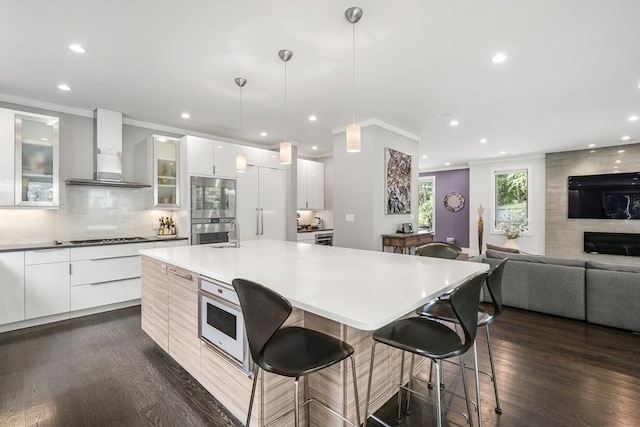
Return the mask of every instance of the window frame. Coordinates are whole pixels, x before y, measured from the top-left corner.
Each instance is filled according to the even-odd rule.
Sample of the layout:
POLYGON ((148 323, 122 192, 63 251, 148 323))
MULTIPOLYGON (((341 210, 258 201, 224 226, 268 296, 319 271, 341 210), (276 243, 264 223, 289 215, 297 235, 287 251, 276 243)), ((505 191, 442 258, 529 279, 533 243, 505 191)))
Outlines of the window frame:
POLYGON ((534 223, 534 219, 532 218, 535 199, 533 192, 533 168, 532 164, 521 164, 507 167, 492 168, 490 174, 491 187, 490 198, 490 203, 491 207, 490 212, 490 219, 491 223, 490 230, 490 234, 499 235, 505 235, 504 231, 496 228, 496 175, 509 173, 522 172, 527 172, 527 216, 526 220, 528 225, 526 231, 521 235, 526 236, 533 236, 532 225, 534 223))
MULTIPOLYGON (((429 231, 435 234, 436 226, 436 202, 437 198, 436 191, 436 175, 426 175, 424 176, 419 176, 418 185, 423 182, 431 181, 433 188, 433 216, 432 221, 433 227, 429 231)), ((419 220, 420 212, 420 203, 418 206, 418 229, 420 229, 420 218, 419 220)), ((418 201, 419 203, 419 196, 418 201)))

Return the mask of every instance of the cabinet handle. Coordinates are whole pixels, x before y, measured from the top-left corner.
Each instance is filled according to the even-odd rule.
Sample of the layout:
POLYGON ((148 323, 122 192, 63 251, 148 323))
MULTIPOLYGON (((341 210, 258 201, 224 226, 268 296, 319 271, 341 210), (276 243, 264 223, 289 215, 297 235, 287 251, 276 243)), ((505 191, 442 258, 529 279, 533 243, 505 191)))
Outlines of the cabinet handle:
POLYGON ((213 175, 217 174, 216 173, 216 167, 217 166, 213 165, 213 175))
POLYGON ((48 252, 61 250, 56 248, 57 249, 44 249, 34 250, 31 252, 39 252, 37 253, 44 252, 48 252))
POLYGON ((264 235, 264 213, 263 208, 260 208, 261 224, 261 235, 264 235))
POLYGON ((69 267, 69 275, 72 275, 72 265, 70 262, 69 267))
POLYGON ((131 278, 127 278, 110 280, 106 281, 97 282, 89 283, 89 285, 93 286, 107 284, 117 282, 121 282, 125 280, 128 280, 137 278, 138 277, 133 277, 131 278))
POLYGON ((183 273, 171 268, 169 268, 168 271, 173 274, 187 280, 192 280, 193 278, 192 274, 187 273, 183 273))
POLYGON ((306 203, 306 208, 310 207, 309 206, 308 200, 306 203))
POLYGON ((259 211, 257 207, 256 210, 256 235, 259 235, 259 226, 260 222, 259 211))
POLYGON ((117 256, 100 258, 94 259, 90 259, 90 261, 98 261, 114 259, 121 259, 128 258, 139 257, 139 255, 131 255, 127 256, 117 256))

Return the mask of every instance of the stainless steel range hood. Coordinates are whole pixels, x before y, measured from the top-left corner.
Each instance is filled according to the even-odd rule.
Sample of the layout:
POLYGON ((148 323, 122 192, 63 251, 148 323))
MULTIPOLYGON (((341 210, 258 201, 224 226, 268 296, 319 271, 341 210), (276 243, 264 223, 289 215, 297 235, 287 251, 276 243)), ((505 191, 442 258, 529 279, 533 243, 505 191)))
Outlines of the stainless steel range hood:
POLYGON ((67 185, 102 186, 132 188, 139 188, 150 187, 150 185, 141 183, 122 181, 122 113, 98 108, 94 112, 94 155, 93 157, 94 175, 93 179, 72 178, 65 181, 67 185))

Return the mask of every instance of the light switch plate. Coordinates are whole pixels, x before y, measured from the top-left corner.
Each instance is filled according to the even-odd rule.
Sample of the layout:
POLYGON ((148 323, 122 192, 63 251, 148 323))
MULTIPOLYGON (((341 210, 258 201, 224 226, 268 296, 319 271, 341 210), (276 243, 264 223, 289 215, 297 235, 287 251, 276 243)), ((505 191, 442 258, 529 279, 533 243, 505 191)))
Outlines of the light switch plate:
POLYGON ((353 214, 346 214, 345 217, 345 222, 351 223, 355 222, 355 215, 353 214))

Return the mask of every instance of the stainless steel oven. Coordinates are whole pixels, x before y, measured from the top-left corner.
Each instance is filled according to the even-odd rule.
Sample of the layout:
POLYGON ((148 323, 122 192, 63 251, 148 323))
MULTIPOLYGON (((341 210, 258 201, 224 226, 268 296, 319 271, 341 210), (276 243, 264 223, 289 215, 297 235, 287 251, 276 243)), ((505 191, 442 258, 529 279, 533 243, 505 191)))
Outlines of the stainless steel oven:
POLYGON ((247 342, 242 313, 238 298, 232 286, 210 278, 200 277, 199 306, 199 336, 227 355, 229 359, 238 365, 245 373, 249 374, 253 368, 253 364, 247 342))
POLYGON ((333 233, 316 233, 315 238, 315 244, 320 245, 332 246, 333 245, 332 240, 333 242, 333 233))
POLYGON ((190 187, 191 203, 190 207, 191 229, 191 245, 228 242, 235 239, 237 231, 233 225, 233 221, 236 216, 236 180, 230 179, 192 176, 190 180, 190 187))

